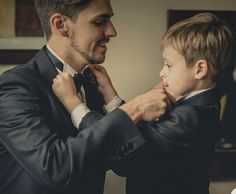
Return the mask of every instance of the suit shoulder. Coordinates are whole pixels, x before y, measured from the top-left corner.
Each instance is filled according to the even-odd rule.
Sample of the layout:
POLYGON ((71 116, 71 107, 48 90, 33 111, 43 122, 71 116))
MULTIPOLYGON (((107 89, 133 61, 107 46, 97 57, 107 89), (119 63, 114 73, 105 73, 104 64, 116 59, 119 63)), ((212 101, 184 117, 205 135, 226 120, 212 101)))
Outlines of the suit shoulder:
POLYGON ((28 82, 33 80, 36 76, 37 78, 38 71, 35 67, 34 63, 26 63, 28 64, 19 65, 15 67, 14 68, 7 71, 2 74, 1 73, 0 80, 0 84, 11 82, 28 82))
POLYGON ((185 104, 178 106, 174 107, 170 112, 172 114, 176 114, 181 116, 182 115, 191 116, 193 113, 194 115, 201 114, 203 112, 208 113, 206 112, 216 111, 216 113, 219 109, 219 108, 218 104, 214 103, 210 104, 204 105, 199 105, 199 104, 197 105, 185 104))
POLYGON ((169 115, 172 115, 170 116, 174 115, 180 117, 189 117, 196 116, 198 112, 197 108, 194 106, 186 104, 178 106, 177 106, 170 110, 169 115))
POLYGON ((208 105, 195 105, 183 104, 185 105, 177 106, 172 110, 169 113, 167 117, 168 117, 172 120, 175 120, 182 123, 182 125, 187 124, 187 126, 191 126, 192 129, 204 126, 208 120, 207 125, 210 124, 215 125, 218 123, 219 117, 219 112, 220 114, 219 108, 218 106, 214 104, 208 105))

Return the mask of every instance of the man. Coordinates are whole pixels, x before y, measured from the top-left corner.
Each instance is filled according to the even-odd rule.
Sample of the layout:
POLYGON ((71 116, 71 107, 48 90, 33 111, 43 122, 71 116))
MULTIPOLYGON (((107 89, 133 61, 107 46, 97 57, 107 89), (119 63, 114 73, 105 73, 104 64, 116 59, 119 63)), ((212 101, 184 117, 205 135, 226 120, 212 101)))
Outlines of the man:
MULTIPOLYGON (((62 193, 71 194, 75 193, 86 194, 99 194, 103 193, 105 170, 114 163, 128 156, 140 147, 145 146, 145 142, 133 125, 132 121, 137 122, 142 119, 149 120, 160 117, 165 112, 167 98, 164 91, 156 89, 138 97, 133 100, 130 107, 135 111, 127 116, 126 112, 119 109, 106 116, 91 128, 79 130, 73 126, 70 116, 53 93, 51 88, 53 79, 61 71, 71 74, 81 73, 85 66, 92 63, 102 63, 105 59, 106 45, 112 37, 116 37, 116 32, 110 18, 113 14, 109 0, 35 0, 35 5, 41 20, 48 44, 38 52, 36 56, 26 64, 18 67, 1 75, 0 82, 0 194, 53 194, 62 193)), ((99 99, 113 109, 119 106, 121 101, 105 95, 105 99, 99 99)), ((90 110, 82 105, 74 114, 82 118, 90 110)), ((92 96, 95 103, 98 99, 97 94, 92 96)), ((91 110, 101 110, 101 108, 91 106, 91 110)), ((90 103, 88 98, 86 94, 86 102, 90 103)), ((89 91, 84 87, 85 93, 89 91)), ((95 93, 90 91, 90 95, 95 93)))

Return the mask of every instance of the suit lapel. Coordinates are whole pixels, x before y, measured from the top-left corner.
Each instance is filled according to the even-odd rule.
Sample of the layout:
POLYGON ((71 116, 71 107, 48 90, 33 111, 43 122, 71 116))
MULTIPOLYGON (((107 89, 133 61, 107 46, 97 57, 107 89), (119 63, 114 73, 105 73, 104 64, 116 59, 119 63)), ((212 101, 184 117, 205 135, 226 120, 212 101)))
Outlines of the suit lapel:
POLYGON ((38 54, 36 57, 36 63, 39 70, 40 75, 43 80, 45 83, 50 89, 51 91, 51 85, 52 87, 53 80, 56 76, 58 73, 53 63, 49 58, 46 51, 46 47, 43 47, 43 48, 38 54))
MULTIPOLYGON (((71 119, 70 115, 64 107, 59 101, 57 97, 54 94, 52 90, 52 86, 53 80, 56 76, 58 73, 54 65, 50 59, 49 58, 46 51, 45 52, 46 47, 42 47, 44 48, 37 54, 36 59, 36 64, 41 78, 47 88, 49 92, 48 93, 49 97, 48 98, 51 102, 49 103, 53 104, 53 109, 54 109, 52 117, 54 117, 56 121, 60 123, 60 127, 66 127, 65 131, 66 130, 73 132, 77 131, 73 125, 71 121, 71 119)), ((47 93, 46 90, 45 93, 47 93)))

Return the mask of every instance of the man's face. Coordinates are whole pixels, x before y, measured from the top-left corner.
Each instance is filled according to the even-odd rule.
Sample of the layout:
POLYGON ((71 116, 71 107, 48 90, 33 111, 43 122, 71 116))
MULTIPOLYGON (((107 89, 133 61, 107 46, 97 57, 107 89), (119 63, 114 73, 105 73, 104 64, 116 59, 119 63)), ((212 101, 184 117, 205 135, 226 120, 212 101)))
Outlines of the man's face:
POLYGON ((194 78, 194 68, 186 66, 186 62, 184 57, 180 54, 177 51, 177 50, 170 46, 166 47, 165 47, 162 54, 163 54, 163 59, 164 65, 160 73, 160 77, 162 78, 163 83, 163 87, 178 100, 180 98, 190 92, 194 90, 195 85, 196 81, 194 78))
POLYGON ((109 41, 111 37, 115 37, 117 35, 114 27, 110 19, 113 14, 113 11, 109 0, 92 0, 86 8, 80 12, 76 21, 70 23, 70 31, 69 38, 72 51, 73 55, 77 58, 82 59, 84 63, 93 64, 99 64, 105 61, 105 54, 107 49, 106 45, 109 41))

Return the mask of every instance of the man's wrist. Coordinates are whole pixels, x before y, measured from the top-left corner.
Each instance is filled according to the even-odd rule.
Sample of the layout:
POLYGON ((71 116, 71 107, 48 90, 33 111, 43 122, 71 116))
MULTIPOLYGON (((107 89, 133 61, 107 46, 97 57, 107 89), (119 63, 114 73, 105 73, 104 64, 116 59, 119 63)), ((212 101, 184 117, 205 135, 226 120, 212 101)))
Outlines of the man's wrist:
POLYGON ((78 129, 79 129, 80 124, 83 118, 86 114, 90 112, 90 110, 86 105, 85 103, 81 103, 75 107, 72 112, 71 115, 72 122, 74 126, 78 129))
POLYGON ((74 97, 73 97, 69 99, 64 101, 64 105, 70 114, 72 113, 72 112, 75 108, 77 106, 82 103, 80 99, 78 99, 80 98, 76 96, 74 97))
POLYGON ((135 102, 137 101, 134 99, 131 101, 126 103, 119 107, 122 110, 126 113, 135 124, 141 120, 142 118, 142 112, 139 107, 139 104, 135 102))
POLYGON ((122 100, 117 94, 108 104, 104 105, 104 110, 106 113, 110 113, 111 112, 117 108, 121 105, 123 101, 122 100))
POLYGON ((111 86, 111 87, 106 88, 102 93, 105 103, 106 104, 107 104, 113 100, 117 95, 117 93, 115 89, 113 89, 115 88, 111 86))

